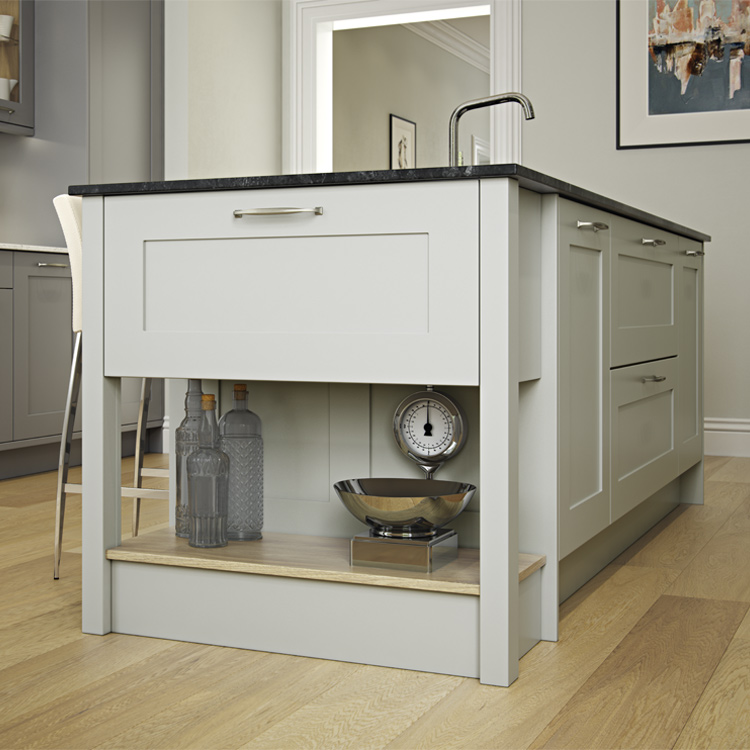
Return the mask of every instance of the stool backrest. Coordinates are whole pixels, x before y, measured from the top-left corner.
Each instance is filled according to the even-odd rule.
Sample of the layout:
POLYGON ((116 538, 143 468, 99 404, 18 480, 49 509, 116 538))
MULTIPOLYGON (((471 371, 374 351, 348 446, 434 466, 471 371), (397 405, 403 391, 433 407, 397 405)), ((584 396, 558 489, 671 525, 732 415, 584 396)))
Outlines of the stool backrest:
POLYGON ((64 235, 68 251, 71 272, 73 300, 72 309, 72 328, 75 333, 82 331, 82 197, 63 194, 55 197, 53 201, 64 235))

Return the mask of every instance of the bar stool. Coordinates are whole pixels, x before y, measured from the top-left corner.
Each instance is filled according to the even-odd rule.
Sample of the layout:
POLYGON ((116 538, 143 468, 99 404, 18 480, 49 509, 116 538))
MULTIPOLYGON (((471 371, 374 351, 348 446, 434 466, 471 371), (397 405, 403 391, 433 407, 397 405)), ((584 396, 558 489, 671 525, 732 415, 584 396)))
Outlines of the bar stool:
MULTIPOLYGON (((80 391, 82 363, 82 197, 63 194, 54 198, 53 202, 63 231, 68 251, 71 273, 73 303, 72 308, 72 328, 75 335, 70 377, 63 422, 57 480, 54 555, 54 580, 59 578, 62 538, 66 498, 66 494, 80 494, 82 490, 81 484, 67 483, 73 431, 80 391)), ((169 477, 168 469, 151 469, 142 467, 147 444, 147 417, 151 394, 151 378, 143 378, 137 425, 133 487, 121 487, 122 497, 133 497, 133 536, 137 536, 140 522, 140 501, 142 497, 168 500, 169 490, 142 489, 142 478, 146 476, 169 477)))

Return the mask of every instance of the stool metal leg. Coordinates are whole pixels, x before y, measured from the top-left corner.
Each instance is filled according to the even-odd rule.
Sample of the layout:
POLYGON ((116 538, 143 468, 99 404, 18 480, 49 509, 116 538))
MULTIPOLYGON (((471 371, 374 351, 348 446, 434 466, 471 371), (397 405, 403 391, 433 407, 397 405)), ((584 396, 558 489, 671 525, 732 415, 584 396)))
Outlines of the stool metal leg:
POLYGON ((61 557, 61 549, 66 498, 65 486, 67 481, 71 450, 72 437, 80 390, 82 367, 82 334, 79 330, 76 334, 74 344, 70 378, 63 423, 57 482, 54 553, 54 579, 58 579, 61 557))
MULTIPOLYGON (((135 449, 134 488, 142 488, 142 480, 143 462, 147 447, 147 424, 148 412, 151 396, 152 378, 142 378, 141 397, 138 418, 135 449)), ((139 530, 141 497, 135 497, 133 503, 132 535, 137 537, 139 530)))

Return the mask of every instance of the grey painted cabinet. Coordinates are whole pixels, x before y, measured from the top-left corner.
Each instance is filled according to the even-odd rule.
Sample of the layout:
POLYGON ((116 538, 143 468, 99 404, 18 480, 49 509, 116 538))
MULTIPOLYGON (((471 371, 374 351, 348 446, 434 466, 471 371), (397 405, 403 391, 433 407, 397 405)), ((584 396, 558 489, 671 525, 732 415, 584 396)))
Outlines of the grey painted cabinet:
POLYGON ((71 363, 72 338, 71 323, 71 284, 69 264, 66 255, 16 252, 14 262, 14 336, 13 349, 14 395, 13 440, 23 440, 60 434, 71 363))
MULTIPOLYGON (((70 373, 72 351, 71 306, 72 291, 69 265, 66 254, 1 250, 0 255, 0 350, 4 354, 0 359, 0 448, 12 448, 58 441, 60 435, 70 373)), ((142 381, 138 378, 123 380, 122 391, 123 432, 136 429, 142 381)), ((163 415, 163 381, 154 380, 150 411, 150 426, 156 426, 163 415)), ((81 412, 79 408, 74 431, 80 432, 81 412)))
POLYGON ((0 443, 12 440, 12 422, 13 376, 11 351, 13 340, 13 320, 12 305, 13 301, 12 282, 12 252, 6 251, 0 251, 0 417, 0 443))

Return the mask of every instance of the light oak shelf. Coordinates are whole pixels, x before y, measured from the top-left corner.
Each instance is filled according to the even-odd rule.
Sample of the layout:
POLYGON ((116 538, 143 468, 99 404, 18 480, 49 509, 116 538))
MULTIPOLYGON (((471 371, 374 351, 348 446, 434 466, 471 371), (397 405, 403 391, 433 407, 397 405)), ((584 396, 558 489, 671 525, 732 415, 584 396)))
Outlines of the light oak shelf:
MULTIPOLYGON (((430 574, 374 568, 354 568, 349 563, 349 539, 268 533, 259 542, 230 542, 227 547, 216 549, 199 549, 190 547, 185 539, 176 537, 171 527, 124 540, 120 546, 107 551, 106 557, 110 560, 286 577, 479 596, 479 551, 471 549, 459 549, 459 558, 430 574)), ((546 557, 522 553, 519 557, 519 581, 523 580, 545 564, 546 557)))

